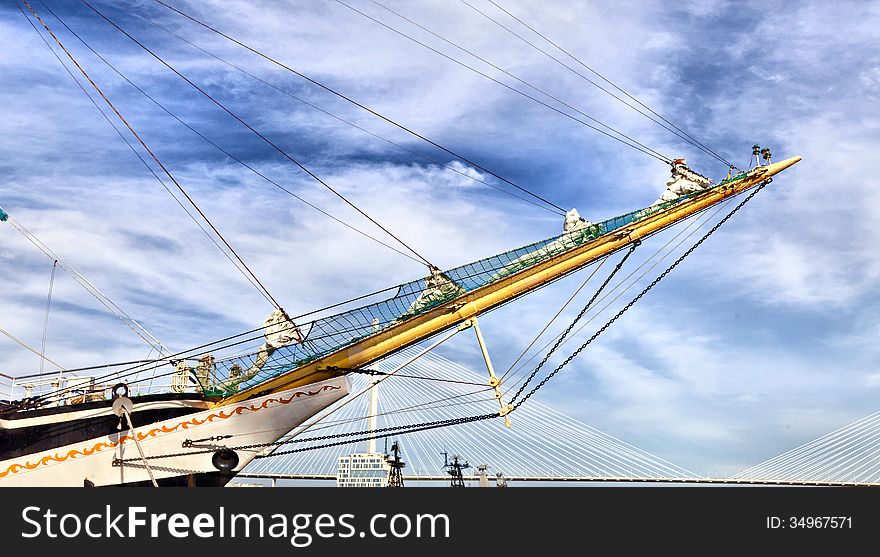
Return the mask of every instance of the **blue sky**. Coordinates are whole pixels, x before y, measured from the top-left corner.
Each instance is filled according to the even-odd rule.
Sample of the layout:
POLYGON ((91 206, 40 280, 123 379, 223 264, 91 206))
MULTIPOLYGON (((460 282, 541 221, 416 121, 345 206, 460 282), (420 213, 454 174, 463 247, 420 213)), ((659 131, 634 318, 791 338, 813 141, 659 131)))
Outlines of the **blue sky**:
MULTIPOLYGON (((880 9, 876 3, 767 2, 542 2, 506 1, 506 7, 729 160, 744 167, 754 143, 772 147, 776 160, 800 153, 805 160, 783 175, 539 394, 542 402, 696 472, 733 473, 874 411, 880 382, 877 366, 880 190, 873 165, 880 142, 880 57, 875 46, 880 9)), ((0 204, 171 348, 180 349, 258 326, 272 308, 232 268, 145 169, 82 94, 11 2, 0 5, 0 204)), ((179 2, 178 6, 555 202, 595 221, 647 205, 660 195, 669 167, 504 89, 332 2, 179 2)), ((441 168, 451 158, 146 0, 94 4, 443 268, 454 266, 556 234, 562 220, 441 168), (422 154, 417 157, 340 123, 203 54, 148 22, 156 22, 273 84, 422 154)), ((423 267, 340 226, 247 172, 160 111, 94 57, 37 3, 33 4, 292 315, 421 276, 423 267)), ((544 57, 459 2, 387 1, 387 5, 668 156, 685 156, 693 168, 718 180, 727 169, 544 57)), ((373 234, 376 230, 78 2, 43 0, 128 77, 201 132, 306 199, 373 234)), ((68 367, 144 357, 144 345, 65 276, 56 283, 47 354, 68 367)), ((0 326, 38 346, 51 263, 6 225, 0 229, 0 326)), ((579 274, 483 318, 482 324, 498 367, 507 367, 583 279, 579 274)), ((504 82, 507 78, 364 0, 349 3, 504 82)), ((20 373, 39 369, 35 356, 0 338, 0 371, 20 373)), ((456 339, 443 354, 463 364, 481 365, 471 337, 456 339)), ((523 34, 529 33, 483 0, 470 2, 523 34)), ((635 265, 663 244, 660 236, 633 255, 635 265)), ((578 337, 582 342, 602 321, 602 315, 578 337)))

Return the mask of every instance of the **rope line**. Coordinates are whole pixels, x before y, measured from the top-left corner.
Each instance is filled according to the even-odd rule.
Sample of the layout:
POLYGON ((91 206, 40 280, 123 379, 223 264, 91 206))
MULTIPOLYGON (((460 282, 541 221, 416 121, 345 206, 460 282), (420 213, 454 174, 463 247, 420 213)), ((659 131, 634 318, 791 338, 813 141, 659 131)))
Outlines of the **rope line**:
POLYGON ((500 377, 499 382, 503 383, 507 375, 538 341, 549 328, 588 283, 602 267, 608 259, 607 255, 601 261, 598 266, 594 269, 561 307, 527 346, 500 377))
POLYGON ((640 241, 636 241, 619 261, 600 286, 565 330, 561 334, 552 348, 548 351, 544 357, 510 400, 509 403, 514 404, 522 392, 537 374, 547 361, 558 348, 574 327, 592 306, 592 305, 606 287, 623 266, 627 260, 641 243, 640 241))
MULTIPOLYGON (((563 116, 573 120, 587 127, 634 149, 666 163, 671 163, 671 159, 593 117, 588 115, 555 97, 541 91, 544 94, 561 103, 599 125, 612 132, 608 132, 568 113, 493 77, 438 50, 353 7, 341 0, 334 0, 335 2, 403 37, 505 88, 545 107, 563 116)), ((536 87, 528 85, 539 91, 536 87)), ((509 75, 513 75, 505 71, 509 75)))
MULTIPOLYGON (((327 183, 311 170, 289 154, 275 143, 192 81, 137 39, 92 5, 86 0, 79 1, 86 6, 148 53, 208 99, 261 139, 288 160, 294 164, 336 196, 404 247, 429 267, 434 267, 428 260, 384 226, 327 183)), ((282 308, 275 303, 277 308, 282 308)))
POLYGON ((141 94, 166 113, 210 145, 248 170, 279 189, 320 213, 361 235, 397 253, 420 263, 421 261, 402 251, 355 227, 315 205, 291 191, 242 160, 197 130, 166 107, 145 91, 120 71, 71 28, 41 0, 38 0, 64 27, 106 65, 141 94))
POLYGON ((23 341, 1 327, 0 328, 0 334, 2 334, 17 344, 41 358, 41 360, 45 360, 65 372, 65 368, 44 354, 29 346, 23 341))
POLYGON ((369 130, 351 121, 329 111, 270 82, 265 80, 243 68, 199 46, 164 26, 140 15, 134 14, 141 20, 162 30, 199 51, 276 91, 332 118, 351 127, 369 135, 402 151, 407 152, 462 176, 472 181, 483 184, 504 194, 513 197, 531 205, 554 214, 560 214, 559 211, 528 198, 519 195, 514 192, 482 179, 439 160, 435 158, 430 158, 419 152, 369 130))
MULTIPOLYGON (((175 194, 136 149, 85 88, 49 44, 17 3, 16 5, 40 38, 70 76, 74 82, 137 158, 193 222, 236 269, 254 288, 260 291, 259 287, 252 278, 224 248, 191 211, 175 194)), ((71 267, 63 263, 62 268, 96 297, 106 308, 123 321, 129 320, 128 326, 136 325, 133 329, 147 344, 156 349, 161 353, 169 352, 160 342, 117 306, 108 298, 71 267), (142 331, 149 339, 141 335, 142 331), (120 317, 120 313, 125 317, 120 317)), ((59 259, 48 248, 19 223, 10 218, 13 227, 21 227, 20 232, 39 249, 50 258, 59 259)))
MULTIPOLYGON (((635 269, 596 301, 599 303, 603 302, 616 291, 629 281, 631 282, 602 307, 594 311, 592 316, 581 324, 563 344, 567 344, 576 335, 634 286, 646 275, 671 254, 673 250, 677 248, 696 233, 705 224, 711 220, 727 206, 733 198, 725 201, 710 215, 701 224, 698 219, 694 220, 641 263, 635 269), (671 248, 669 252, 659 257, 656 262, 631 281, 629 280, 641 269, 695 225, 698 225, 688 233, 671 248)), ((558 336, 556 335, 533 355, 519 365, 507 381, 508 383, 542 352, 550 347, 558 336)), ((508 394, 516 388, 516 382, 513 387, 509 388, 504 394, 508 394)))
POLYGON ((48 333, 49 317, 56 272, 58 266, 58 262, 56 259, 53 263, 50 277, 48 293, 45 312, 42 335, 40 357, 40 374, 44 373, 45 355, 48 333))
POLYGON ((541 196, 536 194, 489 169, 454 151, 399 123, 371 108, 336 90, 310 77, 248 45, 188 14, 160 0, 153 0, 157 3, 212 32, 230 41, 277 66, 296 75, 314 85, 348 102, 419 139, 486 173, 548 205, 565 214, 566 210, 541 196))
MULTIPOLYGON (((627 311, 683 261, 717 230, 769 183, 773 179, 769 179, 762 183, 735 207, 720 221, 647 286, 625 306, 619 311, 585 342, 579 347, 565 360, 560 364, 526 395, 520 400, 514 404, 514 409, 518 408, 553 377, 567 365, 627 311)), ((518 392, 514 399, 518 397, 518 392)))
POLYGON ((464 0, 460 0, 461 2, 518 38, 530 46, 582 78, 586 81, 682 139, 732 168, 738 168, 688 133, 655 111, 638 99, 586 64, 552 40, 493 0, 488 0, 494 6, 543 39, 564 54, 597 76, 611 86, 641 106, 674 129, 668 127, 619 97, 613 93, 556 58, 547 52, 464 0))
POLYGON ((22 0, 32 14, 41 24, 82 74, 124 124, 129 131, 149 154, 154 161, 162 170, 228 249, 259 286, 259 291, 268 301, 278 309, 282 308, 234 249, 207 216, 189 195, 167 168, 153 152, 105 94, 67 49, 53 32, 26 0, 22 0))
POLYGON ((157 350, 160 354, 171 353, 156 338, 147 331, 135 320, 127 314, 107 296, 98 289, 81 274, 59 257, 17 220, 10 215, 9 222, 19 233, 45 255, 54 261, 58 261, 58 266, 78 284, 95 298, 111 313, 127 326, 152 349, 157 350))
POLYGON ((485 383, 455 380, 432 377, 403 374, 393 374, 379 370, 373 369, 337 368, 339 369, 339 371, 371 376, 392 376, 398 378, 404 378, 417 379, 455 384, 460 384, 485 387, 485 383))

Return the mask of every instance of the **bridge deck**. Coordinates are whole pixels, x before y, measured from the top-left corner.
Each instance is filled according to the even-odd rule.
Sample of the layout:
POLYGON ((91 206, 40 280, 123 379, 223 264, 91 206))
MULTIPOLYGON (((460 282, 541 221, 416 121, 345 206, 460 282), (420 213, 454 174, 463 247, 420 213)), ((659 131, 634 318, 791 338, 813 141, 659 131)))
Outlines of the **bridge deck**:
MULTIPOLYGON (((531 476, 504 476, 508 482, 591 482, 614 483, 650 483, 673 484, 700 484, 788 486, 843 487, 878 487, 880 483, 872 483, 808 480, 778 480, 735 478, 674 478, 652 477, 593 477, 589 476, 575 477, 531 476)), ((326 474, 240 473, 235 478, 250 479, 293 480, 319 480, 336 481, 336 476, 326 474)), ((414 475, 404 477, 404 481, 450 481, 450 475, 414 475)), ((478 481, 480 476, 463 476, 464 481, 478 481)), ((494 478, 490 475, 490 481, 494 478)))

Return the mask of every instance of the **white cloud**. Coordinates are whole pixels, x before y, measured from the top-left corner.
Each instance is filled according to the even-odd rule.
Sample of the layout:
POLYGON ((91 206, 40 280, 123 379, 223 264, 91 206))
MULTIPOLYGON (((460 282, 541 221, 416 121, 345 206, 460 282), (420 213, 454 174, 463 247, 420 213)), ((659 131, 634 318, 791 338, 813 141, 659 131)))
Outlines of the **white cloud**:
MULTIPOLYGON (((880 266, 877 250, 880 195, 873 162, 878 147, 876 5, 803 3, 774 18, 764 3, 690 2, 671 11, 665 3, 606 5, 560 2, 536 10, 526 1, 505 5, 660 112, 742 166, 754 141, 772 146, 776 158, 801 153, 805 161, 784 174, 650 296, 541 393, 543 400, 628 441, 695 470, 751 464, 874 410, 876 328, 873 323, 880 266)), ((1 204, 172 347, 183 347, 259 325, 270 308, 219 255, 82 97, 17 12, 5 8, 0 19, 0 132, 1 204)), ((225 30, 567 207, 574 206, 593 221, 653 202, 668 172, 663 165, 531 104, 331 3, 260 4, 226 1, 193 4, 188 8, 225 30)), ((557 233, 558 219, 326 118, 120 13, 120 21, 138 30, 175 64, 226 101, 428 258, 447 268, 557 233)), ((121 107, 291 314, 419 277, 424 268, 316 214, 213 152, 128 89, 90 56, 82 55, 121 107)), ((459 4, 394 2, 392 6, 667 154, 683 154, 708 173, 723 172, 719 166, 459 4)), ((321 207, 378 236, 382 235, 349 208, 280 159, 150 60, 85 16, 75 22, 121 69, 227 148, 321 207)), ((62 276, 57 283, 48 353, 67 366, 143 356, 137 340, 62 276)), ((38 345, 50 262, 0 224, 1 325, 38 345)), ((147 2, 136 2, 130 10, 155 18, 260 76, 374 131, 447 163, 450 158, 147 2)), ((509 364, 582 279, 574 276, 485 317, 493 357, 509 364)), ((36 357, 4 343, 0 370, 35 369, 36 357)), ((469 361, 478 355, 472 344, 462 341, 452 355, 469 361)), ((465 174, 486 177, 465 164, 451 163, 465 174)))

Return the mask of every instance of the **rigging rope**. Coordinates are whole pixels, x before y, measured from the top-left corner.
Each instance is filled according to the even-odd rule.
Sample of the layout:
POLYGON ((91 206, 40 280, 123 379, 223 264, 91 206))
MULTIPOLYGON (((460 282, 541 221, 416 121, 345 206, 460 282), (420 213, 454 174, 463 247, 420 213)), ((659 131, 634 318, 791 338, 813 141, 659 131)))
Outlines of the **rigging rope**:
POLYGON ((602 267, 608 259, 607 255, 601 261, 597 267, 593 270, 556 313, 506 370, 499 379, 499 383, 503 383, 506 376, 526 354, 549 328, 588 283, 602 267))
POLYGON ((459 0, 464 4, 551 59, 586 81, 682 139, 732 168, 737 169, 737 167, 663 116, 659 114, 635 97, 586 64, 552 40, 493 0, 487 0, 500 10, 543 39, 564 54, 600 78, 608 84, 647 110, 652 114, 673 128, 674 130, 659 122, 605 88, 569 66, 528 40, 469 3, 467 0, 459 0))
POLYGON ((145 97, 158 107, 185 127, 228 157, 277 188, 331 219, 361 235, 397 253, 420 263, 421 261, 402 251, 347 223, 301 197, 270 178, 228 151, 210 139, 183 120, 136 84, 120 71, 71 28, 54 12, 40 0, 38 0, 66 29, 112 70, 145 97))
POLYGON ((458 334, 462 329, 455 329, 405 361, 390 372, 386 374, 371 385, 363 389, 358 393, 354 395, 350 395, 347 400, 327 411, 321 416, 312 419, 309 423, 300 425, 296 427, 297 431, 290 433, 286 438, 293 438, 338 411, 352 402, 356 399, 370 392, 371 388, 376 387, 395 375, 421 357, 458 334))
POLYGON ((472 181, 477 182, 536 207, 554 214, 562 214, 560 211, 539 203, 482 179, 435 158, 430 158, 419 152, 371 131, 351 121, 337 115, 270 82, 265 80, 241 67, 199 46, 164 26, 138 14, 134 14, 141 20, 162 30, 206 55, 211 57, 272 89, 336 120, 373 137, 396 148, 409 153, 460 175, 472 181))
POLYGON ((565 214, 566 210, 541 196, 532 192, 508 179, 460 154, 395 121, 373 109, 295 69, 225 33, 182 11, 160 0, 153 1, 210 31, 230 41, 277 66, 296 75, 314 85, 346 101, 421 140, 486 173, 548 205, 565 214))
MULTIPOLYGON (((333 0, 341 5, 395 33, 505 88, 562 115, 634 149, 666 163, 672 163, 671 159, 593 117, 588 115, 555 97, 523 81, 506 71, 502 71, 536 90, 584 116, 593 122, 611 131, 610 133, 551 105, 537 98, 511 86, 428 45, 353 7, 341 0, 333 0)), ((501 69, 479 57, 478 58, 500 70, 501 69)))
POLYGON ((514 404, 521 393, 536 375, 568 335, 574 327, 592 306, 594 302, 636 249, 642 243, 638 240, 631 245, 631 247, 607 277, 571 323, 562 333, 552 348, 547 352, 545 356, 531 374, 521 386, 514 396, 510 399, 509 404, 514 404))
MULTIPOLYGON (((261 327, 166 357, 160 356, 170 351, 80 274, 64 262, 12 216, 7 216, 10 224, 46 255, 51 258, 59 260, 63 269, 102 303, 110 311, 125 323, 149 345, 161 354, 157 359, 126 362, 81 368, 78 370, 99 369, 134 364, 140 364, 126 370, 119 371, 95 379, 98 381, 110 378, 118 379, 120 373, 128 372, 125 377, 138 374, 163 365, 175 356, 179 356, 242 336, 263 330, 261 327), (151 369, 138 369, 143 366, 153 364, 151 369)), ((43 42, 81 90, 136 156, 206 236, 251 284, 257 288, 252 279, 243 271, 210 233, 204 227, 149 165, 90 95, 37 29, 21 7, 16 2, 16 6, 43 42)), ((375 295, 391 289, 388 288, 306 313, 288 320, 291 324, 295 319, 375 295)), ((50 395, 33 396, 32 401, 43 401, 60 398, 71 389, 64 389, 50 395)), ((39 355, 37 351, 22 343, 10 335, 6 335, 33 353, 39 355)), ((65 369, 53 361, 52 363, 60 368, 65 369)))
MULTIPOLYGON (((194 223, 247 281, 260 292, 260 288, 253 279, 233 258, 190 210, 175 194, 135 148, 80 82, 39 31, 21 7, 16 3, 22 14, 43 42, 79 88, 137 158, 194 223)), ((124 321, 116 312, 125 313, 102 293, 89 283, 88 287, 84 285, 105 307, 124 321), (105 299, 110 305, 115 306, 116 311, 106 304, 105 299)), ((153 340, 151 341, 140 335, 137 329, 132 329, 146 342, 161 353, 168 351, 162 344, 127 315, 124 317, 131 321, 145 334, 153 340), (156 342, 159 346, 153 346, 151 342, 156 342)), ((34 242, 36 238, 26 230, 22 233, 35 245, 48 256, 55 258, 45 246, 41 246, 34 242)), ((69 274, 73 268, 62 267, 69 274)), ((74 271, 85 283, 89 282, 83 277, 74 271)))
MULTIPOLYGON (((143 363, 151 363, 155 361, 151 359, 149 360, 146 359, 142 360, 135 360, 105 364, 72 368, 65 368, 63 371, 73 373, 85 371, 91 371, 99 369, 106 369, 119 366, 143 363)), ((33 374, 16 377, 19 379, 39 376, 39 374, 33 374)))
MULTIPOLYGON (((668 463, 538 403, 533 401, 519 411, 517 426, 499 438, 495 427, 461 426, 451 437, 440 434, 441 429, 409 435, 407 467, 415 474, 420 470, 434 469, 435 449, 453 442, 457 453, 471 455, 471 461, 492 462, 495 470, 503 470, 507 476, 535 476, 538 472, 513 470, 539 462, 542 476, 635 475, 644 477, 665 474, 669 476, 694 477, 693 473, 677 472, 668 463)), ((360 452, 360 446, 351 445, 258 461, 245 470, 252 473, 315 473, 326 468, 329 474, 336 475, 336 455, 360 452)), ((416 393, 400 385, 384 389, 380 396, 380 407, 391 405, 396 409, 415 396, 434 397, 463 390, 454 386, 443 389, 430 385, 416 393)), ((447 376, 463 379, 478 379, 481 374, 438 356, 428 354, 420 363, 434 375, 447 376)), ((328 433, 361 426, 356 422, 365 423, 365 403, 356 406, 348 405, 335 422, 322 421, 322 430, 328 433)), ((427 410, 418 414, 420 421, 430 421, 437 411, 427 410)), ((384 425, 393 425, 405 416, 386 416, 384 425)), ((485 398, 481 404, 488 408, 497 405, 495 398, 485 398)), ((394 358, 383 364, 394 366, 394 358)))
POLYGON ((28 345, 24 342, 1 327, 0 328, 0 334, 2 334, 20 346, 38 356, 43 360, 47 361, 61 370, 65 372, 65 368, 50 358, 41 353, 28 345))
MULTIPOLYGON (((297 453, 305 451, 388 437, 395 434, 399 435, 497 418, 499 414, 494 413, 432 421, 433 422, 409 424, 355 432, 349 432, 304 438, 284 439, 272 442, 229 447, 233 450, 250 450, 259 448, 278 447, 292 443, 304 443, 314 441, 331 441, 333 442, 283 451, 276 451, 267 455, 260 455, 255 458, 263 458, 297 453), (363 437, 338 441, 331 440, 359 436, 363 437)), ((759 185, 744 199, 636 296, 565 360, 521 399, 514 403, 511 412, 516 411, 533 395, 633 306, 716 231, 768 184, 773 180, 770 178, 759 185)), ((159 459, 210 453, 214 450, 204 450, 157 455, 148 458, 159 459)))
POLYGON ((438 378, 433 377, 391 373, 373 369, 345 368, 327 368, 343 372, 359 374, 370 376, 392 376, 398 378, 404 378, 417 379, 442 382, 453 384, 460 384, 477 386, 481 387, 485 387, 485 383, 479 383, 466 381, 438 378))
POLYGON ((82 74, 123 123, 156 163, 183 195, 190 204, 210 227, 231 253, 259 286, 258 291, 273 305, 278 309, 282 308, 234 249, 227 241, 206 215, 142 139, 109 99, 61 42, 54 33, 26 0, 22 0, 32 14, 41 24, 82 74))
MULTIPOLYGON (((490 403, 498 401, 493 396, 450 403, 448 401, 468 396, 472 396, 492 391, 492 387, 486 387, 482 389, 457 395, 449 396, 411 406, 405 406, 377 413, 373 415, 360 415, 353 417, 342 417, 332 420, 321 419, 317 421, 321 426, 313 426, 306 428, 311 433, 333 428, 345 424, 365 421, 372 417, 381 417, 386 418, 411 413, 419 413, 423 414, 428 411, 457 406, 472 405, 490 403)), ((388 398, 387 393, 383 398, 383 406, 388 398)), ((303 431, 307 430, 304 426, 298 426, 303 431)), ((357 399, 348 399, 349 402, 357 399)), ((284 439, 291 438, 285 435, 284 439)))
MULTIPOLYGON (((79 1, 86 6, 165 66, 228 114, 284 157, 302 170, 316 181, 383 231, 409 251, 430 268, 436 267, 434 265, 409 245, 339 192, 271 140, 192 81, 137 39, 85 0, 79 1)), ((276 304, 277 309, 282 308, 276 304)))
POLYGON ((49 317, 53 290, 54 286, 56 272, 58 264, 58 260, 54 260, 51 272, 43 327, 40 357, 40 374, 44 373, 45 354, 48 332, 49 317))
MULTIPOLYGON (((489 419, 497 418, 497 413, 442 420, 426 423, 386 427, 377 429, 372 432, 366 431, 350 432, 305 438, 298 438, 288 440, 230 447, 231 450, 249 450, 293 443, 303 443, 313 441, 323 441, 348 437, 352 437, 369 433, 369 435, 354 439, 349 439, 338 442, 273 453, 269 455, 259 455, 255 458, 264 458, 270 456, 276 456, 359 442, 387 437, 393 435, 410 433, 489 419)), ((192 451, 149 456, 148 459, 152 460, 213 453, 214 449, 192 451)), ((119 459, 120 463, 137 462, 141 459, 119 459)))
POLYGON ((9 224, 40 251, 49 258, 57 262, 58 266, 83 288, 99 301, 104 307, 127 326, 150 347, 156 350, 161 354, 170 353, 156 338, 147 331, 136 321, 127 314, 117 305, 91 283, 81 274, 59 257, 18 221, 10 215, 9 224))
MULTIPOLYGON (((514 409, 520 406, 538 390, 569 363, 584 349, 596 339, 655 286, 717 230, 770 182, 772 178, 761 184, 744 199, 721 220, 675 261, 607 322, 564 361, 560 364, 526 395, 520 400, 514 404, 514 409)), ((514 397, 514 400, 518 397, 522 389, 514 397)))
MULTIPOLYGON (((634 279, 629 284, 602 307, 596 310, 592 317, 583 322, 563 344, 567 344, 576 335, 634 286, 646 275, 658 265, 683 243, 695 234, 704 225, 710 221, 728 205, 733 198, 730 198, 722 203, 718 208, 701 223, 697 219, 683 229, 640 264, 628 275, 596 301, 602 302, 623 285, 654 258, 658 256, 661 252, 692 227, 698 225, 680 240, 665 254, 658 258, 656 262, 634 279)), ((526 365, 537 357, 542 352, 550 347, 558 336, 558 334, 518 367, 507 381, 508 383, 524 369, 526 365)), ((506 395, 517 387, 513 386, 503 393, 506 395)))

